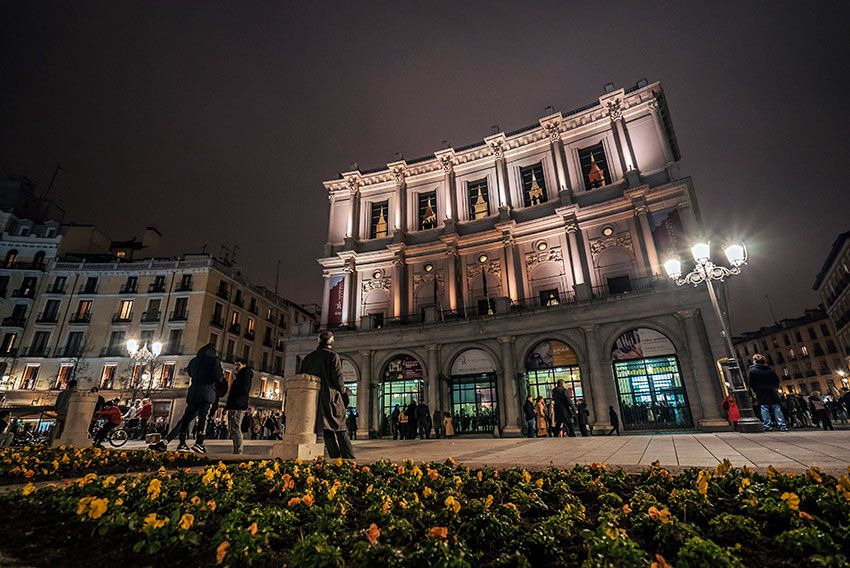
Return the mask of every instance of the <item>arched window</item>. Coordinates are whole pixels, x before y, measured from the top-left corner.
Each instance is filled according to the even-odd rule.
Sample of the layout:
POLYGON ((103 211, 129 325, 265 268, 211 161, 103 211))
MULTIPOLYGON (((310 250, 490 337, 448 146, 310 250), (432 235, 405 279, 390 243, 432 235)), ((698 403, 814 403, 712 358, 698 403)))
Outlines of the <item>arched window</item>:
POLYGON ((7 252, 5 259, 5 267, 13 267, 16 262, 18 254, 18 249, 12 249, 7 252))

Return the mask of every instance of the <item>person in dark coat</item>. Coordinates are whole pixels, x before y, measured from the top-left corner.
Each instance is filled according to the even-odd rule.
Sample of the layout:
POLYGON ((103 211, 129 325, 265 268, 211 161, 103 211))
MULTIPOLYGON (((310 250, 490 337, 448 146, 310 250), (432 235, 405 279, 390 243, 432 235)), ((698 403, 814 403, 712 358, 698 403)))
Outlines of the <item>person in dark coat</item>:
POLYGON ((553 391, 553 397, 555 404, 555 419, 556 423, 554 428, 556 437, 563 431, 563 427, 565 426, 570 437, 575 437, 574 418, 576 414, 575 406, 566 387, 565 381, 559 380, 558 385, 553 391))
POLYGON ((608 435, 610 435, 615 432, 619 436, 620 433, 619 428, 619 418, 617 413, 615 410, 613 405, 609 405, 609 420, 612 428, 608 435))
POLYGON ((526 435, 528 438, 532 438, 536 437, 536 427, 535 406, 532 400, 532 395, 528 395, 523 407, 524 416, 527 426, 526 435))
POLYGON ((419 435, 421 439, 429 439, 432 427, 430 411, 426 403, 422 402, 417 407, 417 420, 419 435))
POLYGON ((588 437, 589 433, 588 424, 589 412, 587 404, 584 400, 581 400, 578 405, 577 410, 577 419, 580 432, 582 437, 588 437))
POLYGON ((186 398, 187 404, 182 417, 172 431, 161 441, 148 447, 153 451, 166 451, 168 443, 179 436, 178 451, 190 450, 186 444, 190 423, 197 418, 197 425, 195 442, 191 449, 198 453, 207 453, 204 445, 208 416, 213 404, 217 399, 216 388, 221 389, 222 383, 226 384, 221 364, 213 344, 207 344, 200 348, 195 356, 189 363, 187 368, 191 381, 186 398))
POLYGON ((432 418, 432 422, 434 430, 435 438, 443 438, 443 412, 438 409, 434 411, 432 418))
POLYGON ((781 410, 781 400, 779 394, 780 380, 772 368, 767 365, 766 358, 761 354, 755 354, 752 358, 753 363, 748 371, 748 379, 750 386, 755 393, 760 410, 765 432, 772 430, 771 411, 775 418, 776 424, 780 431, 787 431, 787 426, 781 410))
POLYGON ((407 427, 406 438, 411 440, 416 439, 418 421, 417 416, 417 403, 415 399, 413 399, 406 409, 407 423, 407 427))
POLYGON ((354 440, 356 439, 357 423, 357 418, 355 409, 351 408, 353 409, 349 409, 348 416, 346 424, 347 426, 350 439, 354 440))
POLYGON ((342 396, 345 388, 342 373, 340 356, 333 351, 334 335, 329 331, 324 331, 319 336, 319 345, 317 349, 305 357, 301 365, 300 372, 320 377, 321 383, 319 393, 319 423, 323 429, 325 446, 329 457, 334 458, 340 457, 354 459, 353 448, 346 429, 346 406, 342 396))
POLYGON ((235 360, 234 368, 236 372, 228 394, 225 409, 228 413, 228 424, 229 434, 233 442, 233 454, 243 454, 243 421, 248 408, 249 396, 252 384, 253 373, 246 359, 240 357, 235 360))
POLYGON ((404 433, 400 433, 400 421, 399 419, 401 412, 400 407, 397 403, 394 409, 392 412, 390 417, 391 421, 391 426, 393 438, 395 440, 399 439, 399 435, 401 434, 402 439, 404 439, 404 433))

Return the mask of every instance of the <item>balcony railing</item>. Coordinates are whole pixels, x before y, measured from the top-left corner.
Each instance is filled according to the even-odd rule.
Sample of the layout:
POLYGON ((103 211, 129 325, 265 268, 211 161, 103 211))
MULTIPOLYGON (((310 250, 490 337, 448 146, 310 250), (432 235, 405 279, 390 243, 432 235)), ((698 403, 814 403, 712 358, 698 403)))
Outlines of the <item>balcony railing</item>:
POLYGON ((222 317, 221 316, 217 316, 213 315, 210 321, 210 325, 220 328, 224 328, 224 321, 222 317))
POLYGON ((165 293, 165 281, 161 282, 154 282, 149 285, 148 289, 148 293, 165 293))
POLYGON ((12 292, 12 297, 17 298, 34 299, 36 290, 33 288, 28 288, 24 289, 17 289, 12 292))
POLYGON ((57 323, 58 319, 58 313, 47 313, 41 312, 38 316, 36 320, 37 323, 57 323))
POLYGON ((170 321, 176 322, 187 321, 188 317, 188 311, 173 311, 170 316, 170 321))
POLYGON ((83 350, 81 346, 71 347, 67 346, 63 348, 58 348, 54 350, 54 357, 59 358, 63 358, 81 357, 83 354, 83 350))
POLYGON ((126 349, 122 346, 113 345, 115 346, 108 346, 101 349, 100 356, 102 357, 106 357, 123 356, 127 354, 126 349))
POLYGON ((255 332, 253 331, 247 331, 247 329, 243 337, 247 340, 253 341, 255 338, 255 332))
POLYGON ((117 324, 120 323, 130 323, 133 318, 133 312, 123 314, 119 313, 115 313, 112 318, 112 322, 117 324))
POLYGON ((163 349, 163 355, 178 355, 182 354, 182 345, 178 344, 171 345, 167 343, 163 349))
POLYGON ((78 290, 78 294, 85 295, 90 295, 97 294, 99 286, 97 284, 93 285, 87 285, 85 284, 80 286, 78 290))
POLYGON ((90 323, 91 319, 91 312, 80 314, 75 314, 71 317, 70 322, 72 324, 86 324, 90 323))
POLYGON ((45 346, 37 346, 33 347, 26 347, 21 350, 21 357, 46 358, 50 356, 50 350, 45 346))
POLYGON ((127 283, 121 287, 119 293, 124 294, 136 294, 138 291, 138 283, 127 283))
POLYGON ((232 333, 237 334, 241 333, 241 325, 238 323, 234 323, 229 326, 228 331, 232 333))
POLYGON ((67 285, 55 285, 55 284, 45 291, 46 294, 54 294, 58 295, 65 294, 67 285))
POLYGON ((46 267, 46 263, 42 262, 33 262, 13 261, 8 262, 2 262, 2 268, 12 269, 27 270, 35 270, 44 271, 46 267))
POLYGON ((192 291, 192 282, 190 281, 185 283, 181 281, 180 283, 176 284, 175 289, 176 292, 187 292, 192 291))
POLYGON ((142 313, 141 322, 144 323, 158 322, 160 320, 160 316, 161 312, 159 311, 146 311, 142 313))
POLYGON ((11 348, 4 350, 0 350, 0 357, 13 357, 17 356, 18 349, 16 348, 11 348))
POLYGON ((17 327, 21 328, 25 327, 26 323, 26 317, 19 317, 11 316, 3 319, 1 324, 6 327, 17 327))

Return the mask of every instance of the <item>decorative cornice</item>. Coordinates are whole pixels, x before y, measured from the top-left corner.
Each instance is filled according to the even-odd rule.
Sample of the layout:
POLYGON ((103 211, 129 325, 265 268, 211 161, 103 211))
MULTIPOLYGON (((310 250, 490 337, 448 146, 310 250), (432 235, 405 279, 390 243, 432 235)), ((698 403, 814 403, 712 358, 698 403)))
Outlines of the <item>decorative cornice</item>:
POLYGON ((619 99, 610 100, 606 102, 606 108, 608 116, 612 122, 621 119, 623 112, 622 101, 618 98, 619 99))
POLYGON ((372 279, 364 281, 361 286, 363 296, 365 302, 365 295, 374 290, 382 290, 388 292, 391 290, 391 285, 392 281, 391 277, 382 277, 384 278, 372 279))
POLYGON ((563 262, 562 250, 560 246, 556 247, 552 247, 544 251, 533 251, 525 254, 525 260, 527 269, 530 270, 535 266, 547 262, 563 262))
POLYGON ((633 252, 633 245, 631 235, 628 231, 625 231, 609 237, 604 237, 592 239, 589 242, 592 256, 594 261, 600 253, 609 248, 616 247, 621 247, 633 252))

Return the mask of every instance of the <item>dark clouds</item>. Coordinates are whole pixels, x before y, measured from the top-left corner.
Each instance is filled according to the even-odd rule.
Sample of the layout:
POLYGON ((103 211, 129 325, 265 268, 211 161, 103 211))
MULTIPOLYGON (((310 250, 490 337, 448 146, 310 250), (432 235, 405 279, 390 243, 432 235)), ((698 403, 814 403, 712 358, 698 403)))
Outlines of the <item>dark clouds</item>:
POLYGON ((847 229, 850 114, 847 102, 850 18, 845 3, 449 2, 231 3, 12 3, 0 7, 0 169, 37 178, 44 188, 57 160, 69 171, 58 178, 54 193, 73 220, 97 223, 117 239, 139 234, 147 223, 161 228, 167 255, 238 243, 240 261, 257 282, 273 285, 276 260, 282 259, 281 292, 301 302, 319 302, 320 273, 315 262, 325 239, 327 201, 321 183, 357 160, 363 169, 395 160, 396 151, 411 159, 439 148, 444 138, 459 146, 487 136, 493 123, 506 131, 535 122, 548 104, 565 111, 595 100, 608 80, 625 87, 642 77, 663 81, 684 159, 682 170, 693 177, 707 227, 747 238, 753 255, 751 268, 732 285, 737 330, 769 323, 764 294, 769 293, 779 317, 792 316, 818 301, 809 289, 835 235, 847 229))

